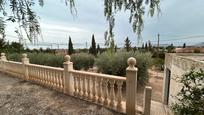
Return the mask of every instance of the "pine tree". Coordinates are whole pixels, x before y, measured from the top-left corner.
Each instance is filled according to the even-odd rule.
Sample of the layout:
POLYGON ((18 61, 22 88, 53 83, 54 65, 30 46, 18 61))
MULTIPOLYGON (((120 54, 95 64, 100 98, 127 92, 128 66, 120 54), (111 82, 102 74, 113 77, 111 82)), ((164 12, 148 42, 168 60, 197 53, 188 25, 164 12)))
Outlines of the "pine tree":
POLYGON ((148 46, 146 42, 145 45, 145 49, 148 50, 148 46))
POLYGON ((142 45, 142 49, 144 49, 144 42, 142 45))
POLYGON ((92 36, 92 42, 91 46, 89 50, 89 53, 95 55, 96 56, 97 55, 96 44, 94 34, 92 36))
POLYGON ((125 46, 124 46, 127 52, 129 52, 131 49, 131 43, 128 37, 125 39, 125 46))
POLYGON ((148 51, 151 51, 152 50, 152 46, 151 41, 148 41, 148 51))
POLYGON ((186 43, 184 43, 183 46, 183 48, 186 48, 186 43))
POLYGON ((69 39, 68 50, 68 54, 70 55, 74 53, 73 44, 71 40, 71 37, 69 35, 69 39))

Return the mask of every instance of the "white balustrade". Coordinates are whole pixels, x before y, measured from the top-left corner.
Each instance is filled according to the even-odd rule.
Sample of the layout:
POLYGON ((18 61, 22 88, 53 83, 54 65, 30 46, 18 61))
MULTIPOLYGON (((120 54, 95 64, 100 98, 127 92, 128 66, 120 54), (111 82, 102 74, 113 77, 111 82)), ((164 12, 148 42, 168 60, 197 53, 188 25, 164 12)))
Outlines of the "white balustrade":
POLYGON ((82 99, 97 103, 98 104, 103 105, 110 108, 116 108, 116 103, 119 111, 124 111, 125 108, 122 108, 122 86, 124 81, 125 83, 126 78, 124 77, 115 76, 89 72, 75 70, 71 70, 70 72, 74 79, 74 95, 82 99), (117 93, 117 100, 115 97, 116 91, 117 93), (110 84, 110 92, 108 89, 110 84), (114 90, 117 88, 117 91, 114 90))
MULTIPOLYGON (((69 95, 102 105, 111 109, 126 113, 129 115, 134 115, 136 111, 136 102, 137 80, 137 68, 135 68, 136 61, 133 57, 128 59, 128 63, 129 67, 126 70, 126 77, 102 74, 82 71, 74 70, 73 68, 73 64, 70 60, 70 56, 65 56, 64 68, 60 68, 38 65, 34 64, 30 64, 26 54, 23 54, 22 62, 7 61, 5 54, 1 52, 0 67, 0 71, 17 76, 17 75, 24 79, 50 88, 69 95), (126 99, 123 100, 122 89, 124 82, 126 83, 126 99)), ((148 103, 145 103, 145 110, 149 110, 150 107, 148 103)), ((148 97, 148 102, 152 99, 148 97)))
POLYGON ((28 65, 28 70, 29 76, 31 80, 31 81, 35 82, 44 86, 46 86, 59 91, 63 91, 64 86, 63 81, 63 74, 64 70, 61 68, 57 68, 46 66, 37 65, 33 64, 28 64, 27 67, 28 65))

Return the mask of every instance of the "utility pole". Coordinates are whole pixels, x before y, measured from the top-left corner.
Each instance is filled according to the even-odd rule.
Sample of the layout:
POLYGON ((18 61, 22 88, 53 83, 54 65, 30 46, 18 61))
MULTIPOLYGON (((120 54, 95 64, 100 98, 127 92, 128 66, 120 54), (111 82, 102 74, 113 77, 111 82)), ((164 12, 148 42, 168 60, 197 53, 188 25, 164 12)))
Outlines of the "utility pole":
POLYGON ((157 51, 157 56, 159 59, 159 53, 160 41, 160 34, 158 32, 158 38, 157 51))

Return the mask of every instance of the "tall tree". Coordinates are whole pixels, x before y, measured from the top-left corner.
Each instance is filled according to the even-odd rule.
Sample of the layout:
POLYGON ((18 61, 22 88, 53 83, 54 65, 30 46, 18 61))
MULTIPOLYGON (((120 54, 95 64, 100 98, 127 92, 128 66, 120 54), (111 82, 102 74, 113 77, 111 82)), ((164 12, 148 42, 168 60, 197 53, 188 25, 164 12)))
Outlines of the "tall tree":
POLYGON ((148 46, 146 41, 145 45, 145 49, 148 50, 148 46))
POLYGON ((186 48, 186 43, 184 43, 183 46, 183 48, 186 48))
POLYGON ((9 51, 11 52, 15 52, 22 53, 20 52, 24 49, 23 45, 17 42, 11 42, 11 44, 9 46, 9 51))
POLYGON ((89 50, 89 53, 95 55, 96 56, 97 55, 96 44, 94 34, 92 36, 92 41, 91 46, 89 50))
POLYGON ((151 51, 152 49, 152 44, 150 40, 148 42, 148 51, 151 51))
POLYGON ((144 49, 144 43, 142 43, 142 49, 144 49))
POLYGON ((6 43, 5 39, 1 38, 0 39, 0 52, 4 52, 3 51, 6 47, 6 43))
POLYGON ((101 49, 99 43, 97 46, 97 54, 101 52, 101 49))
POLYGON ((131 49, 131 43, 128 37, 125 39, 125 46, 124 46, 127 52, 129 52, 131 49))
POLYGON ((70 55, 74 53, 74 50, 72 41, 70 35, 69 37, 68 50, 68 54, 70 55))

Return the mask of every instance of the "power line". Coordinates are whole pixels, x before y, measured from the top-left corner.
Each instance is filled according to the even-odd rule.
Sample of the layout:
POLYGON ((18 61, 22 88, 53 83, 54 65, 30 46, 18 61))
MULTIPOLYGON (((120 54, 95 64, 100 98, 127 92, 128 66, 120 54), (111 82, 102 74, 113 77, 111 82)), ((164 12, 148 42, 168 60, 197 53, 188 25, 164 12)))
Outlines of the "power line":
MULTIPOLYGON (((204 38, 204 35, 196 35, 192 36, 185 36, 171 39, 161 40, 159 41, 172 41, 181 40, 187 39, 191 39, 195 38, 193 39, 198 38, 204 38)), ((151 41, 154 42, 158 42, 156 41, 151 41)))

